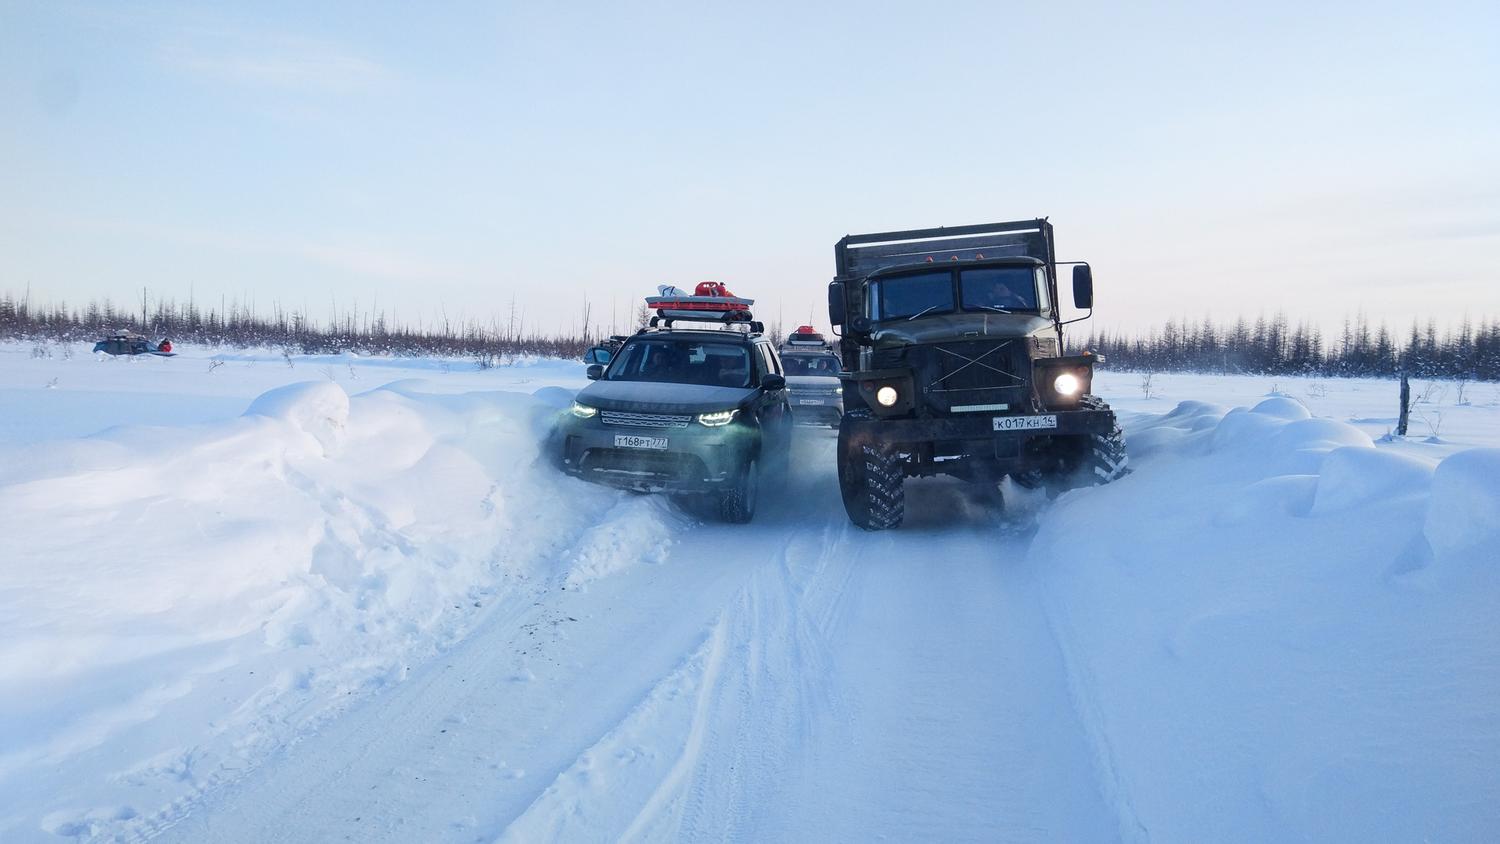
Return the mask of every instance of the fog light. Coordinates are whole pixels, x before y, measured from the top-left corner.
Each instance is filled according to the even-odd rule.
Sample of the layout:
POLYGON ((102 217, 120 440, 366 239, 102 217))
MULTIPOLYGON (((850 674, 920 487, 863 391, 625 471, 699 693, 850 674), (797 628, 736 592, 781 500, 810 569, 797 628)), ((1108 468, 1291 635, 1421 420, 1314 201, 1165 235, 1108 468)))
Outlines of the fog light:
POLYGON ((1081 383, 1077 376, 1071 373, 1064 373, 1057 376, 1054 382, 1054 387, 1057 393, 1063 396, 1072 396, 1077 394, 1081 388, 1081 383))
POLYGON ((882 386, 876 392, 876 398, 878 403, 886 407, 891 407, 898 401, 898 394, 896 389, 890 386, 882 386))

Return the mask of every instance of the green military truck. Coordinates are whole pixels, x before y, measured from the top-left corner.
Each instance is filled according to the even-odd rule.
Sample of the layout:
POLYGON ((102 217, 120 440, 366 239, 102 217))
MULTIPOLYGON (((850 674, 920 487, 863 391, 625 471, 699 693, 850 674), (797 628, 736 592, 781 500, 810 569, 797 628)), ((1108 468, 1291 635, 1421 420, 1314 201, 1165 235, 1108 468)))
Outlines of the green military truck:
MULTIPOLYGON (((838 349, 843 365, 845 413, 839 428, 838 467, 843 502, 853 523, 870 530, 897 528, 904 517, 906 476, 950 475, 993 489, 1006 476, 1027 487, 1109 482, 1127 472, 1122 433, 1109 406, 1090 392, 1094 365, 1103 358, 1089 353, 1063 355, 1063 326, 1060 310, 1052 225, 1045 218, 995 224, 849 235, 836 243, 836 275, 828 290, 829 316, 839 335, 838 349)), ((1093 283, 1088 263, 1064 262, 1071 266, 1074 306, 1092 315, 1093 283)))

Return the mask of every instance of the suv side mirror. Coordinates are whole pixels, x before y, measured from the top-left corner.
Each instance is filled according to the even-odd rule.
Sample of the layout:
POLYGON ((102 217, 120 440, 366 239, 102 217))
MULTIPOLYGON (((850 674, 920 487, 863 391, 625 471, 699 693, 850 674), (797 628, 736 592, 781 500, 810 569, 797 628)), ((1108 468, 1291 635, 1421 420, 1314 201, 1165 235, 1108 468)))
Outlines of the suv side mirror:
POLYGON ((844 294, 844 286, 842 282, 835 281, 830 283, 828 290, 828 307, 831 325, 836 327, 843 326, 846 317, 844 294))
POLYGON ((786 385, 786 380, 784 376, 772 373, 766 375, 761 378, 760 385, 763 390, 772 391, 784 389, 786 385))
POLYGON ((1086 310, 1093 309, 1093 285, 1091 269, 1087 264, 1080 264, 1073 267, 1073 295, 1075 307, 1086 310))
POLYGON ((604 372, 604 366, 600 364, 592 364, 586 368, 586 377, 590 380, 599 380, 602 376, 604 372))
POLYGON ((595 364, 608 364, 612 356, 610 350, 604 346, 593 346, 586 351, 583 358, 586 363, 595 364))

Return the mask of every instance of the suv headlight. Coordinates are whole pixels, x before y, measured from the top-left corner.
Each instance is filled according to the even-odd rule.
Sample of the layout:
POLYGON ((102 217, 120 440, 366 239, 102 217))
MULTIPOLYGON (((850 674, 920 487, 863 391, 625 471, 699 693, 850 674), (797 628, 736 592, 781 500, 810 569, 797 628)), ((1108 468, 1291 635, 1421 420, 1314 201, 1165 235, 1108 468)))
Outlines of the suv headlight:
POLYGON ((727 410, 698 414, 696 418, 699 423, 708 427, 720 427, 728 424, 736 418, 739 409, 736 408, 727 410))
POLYGON ((597 408, 574 401, 571 406, 570 410, 573 415, 582 418, 590 418, 596 415, 598 412, 597 408))

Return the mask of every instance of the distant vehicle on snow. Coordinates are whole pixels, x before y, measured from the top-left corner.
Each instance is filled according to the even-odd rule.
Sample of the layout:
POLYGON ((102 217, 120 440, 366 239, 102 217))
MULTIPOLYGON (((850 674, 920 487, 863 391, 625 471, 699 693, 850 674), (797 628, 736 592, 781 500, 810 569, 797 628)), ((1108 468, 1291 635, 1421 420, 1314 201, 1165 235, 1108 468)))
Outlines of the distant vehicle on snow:
POLYGON ((838 428, 843 414, 843 393, 840 361, 831 344, 811 326, 803 325, 793 332, 781 346, 781 359, 785 368, 790 401, 794 422, 799 425, 838 428))
POLYGON ((115 356, 123 355, 130 356, 148 354, 159 356, 175 356, 171 340, 165 338, 154 344, 147 337, 130 331, 122 330, 113 333, 107 338, 96 343, 92 351, 115 356))

